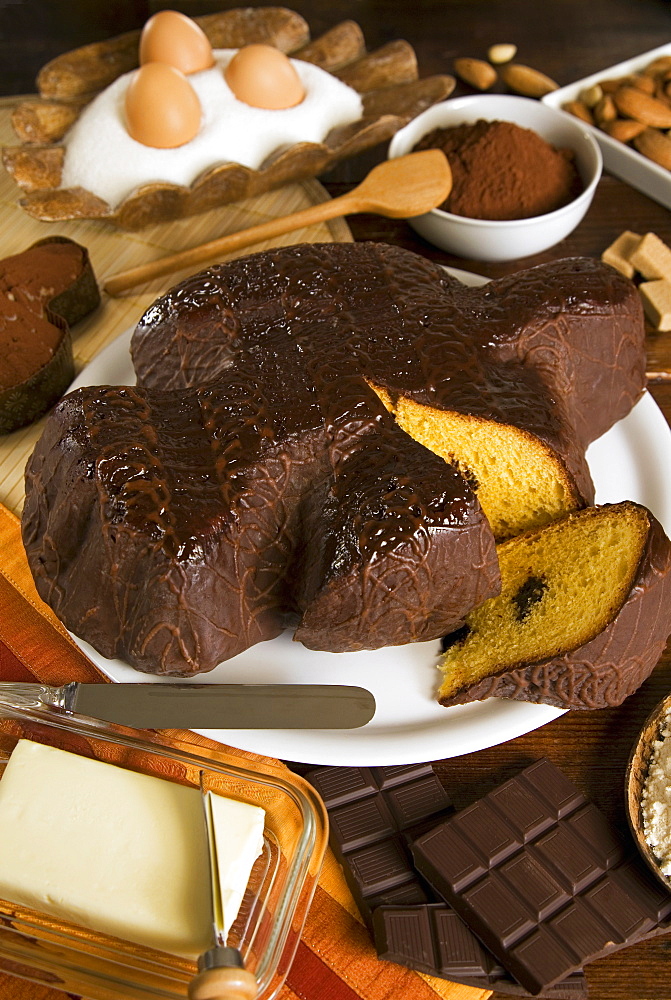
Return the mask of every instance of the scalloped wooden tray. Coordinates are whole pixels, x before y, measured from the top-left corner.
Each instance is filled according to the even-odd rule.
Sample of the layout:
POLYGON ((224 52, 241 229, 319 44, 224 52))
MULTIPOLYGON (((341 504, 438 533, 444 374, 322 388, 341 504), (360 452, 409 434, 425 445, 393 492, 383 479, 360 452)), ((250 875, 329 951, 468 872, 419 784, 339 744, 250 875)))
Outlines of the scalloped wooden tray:
POLYGON ((363 116, 358 121, 331 130, 322 143, 299 143, 271 155, 257 171, 231 162, 211 166, 188 187, 164 183, 147 184, 129 195, 116 208, 83 188, 60 188, 64 151, 61 139, 94 95, 137 64, 138 31, 63 54, 43 68, 38 76, 39 98, 19 104, 12 117, 14 129, 22 144, 3 148, 3 164, 24 193, 19 202, 28 214, 41 220, 54 221, 77 218, 100 219, 126 230, 137 230, 155 222, 195 215, 215 207, 274 190, 288 183, 320 175, 340 161, 390 139, 394 133, 427 108, 450 95, 455 85, 454 76, 438 75, 419 80, 415 52, 408 42, 396 40, 368 53, 360 27, 353 21, 344 21, 311 42, 308 25, 299 15, 284 8, 237 9, 195 18, 216 48, 235 47, 260 40, 322 68, 354 88, 362 96, 363 116))
MULTIPOLYGON (((327 192, 315 179, 291 184, 265 194, 228 205, 225 211, 212 211, 190 218, 155 224, 135 234, 112 228, 104 222, 79 219, 51 224, 34 219, 21 210, 16 200, 15 186, 7 173, 0 170, 0 225, 3 235, 3 257, 19 253, 42 237, 57 235, 68 236, 88 248, 99 285, 109 275, 163 256, 316 204, 329 198, 327 192)), ((76 372, 80 371, 102 348, 135 323, 157 296, 179 281, 183 274, 176 274, 147 283, 124 297, 113 299, 103 295, 101 306, 90 316, 72 328, 76 372)), ((43 420, 10 434, 0 436, 0 502, 15 513, 20 513, 24 498, 23 471, 27 460, 42 429, 43 420)), ((304 242, 353 242, 346 220, 339 218, 326 223, 311 226, 246 249, 236 256, 275 246, 304 242)), ((0 98, 0 143, 5 143, 12 134, 11 115, 24 98, 0 98)))

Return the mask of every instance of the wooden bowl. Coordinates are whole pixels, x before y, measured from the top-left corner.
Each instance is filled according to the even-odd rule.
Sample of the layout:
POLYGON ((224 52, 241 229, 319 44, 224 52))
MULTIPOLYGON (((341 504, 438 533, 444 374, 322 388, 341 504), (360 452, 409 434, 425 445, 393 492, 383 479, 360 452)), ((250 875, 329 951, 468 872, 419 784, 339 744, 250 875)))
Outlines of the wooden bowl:
POLYGON ((626 810, 630 828, 635 841, 643 858, 654 875, 671 892, 671 879, 662 873, 658 860, 645 838, 642 808, 643 790, 654 750, 655 741, 660 738, 662 728, 671 709, 671 694, 663 699, 654 709, 646 721, 630 756, 626 772, 625 786, 626 810))

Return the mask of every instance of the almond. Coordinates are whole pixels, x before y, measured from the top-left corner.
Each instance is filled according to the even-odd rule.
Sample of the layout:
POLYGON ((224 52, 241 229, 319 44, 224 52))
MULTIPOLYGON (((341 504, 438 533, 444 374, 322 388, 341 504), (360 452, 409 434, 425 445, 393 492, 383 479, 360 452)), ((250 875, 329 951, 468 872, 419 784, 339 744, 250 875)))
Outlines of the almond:
POLYGON ((500 64, 512 61, 515 57, 517 53, 517 46, 511 43, 499 43, 491 46, 488 50, 488 58, 492 64, 500 64))
POLYGON ((671 137, 668 135, 653 128, 646 128, 642 133, 633 140, 635 148, 643 155, 664 168, 671 170, 671 137))
POLYGON ((668 90, 669 82, 662 76, 655 78, 655 85, 654 96, 664 102, 669 102, 669 95, 668 90))
POLYGON ((603 128, 609 122, 614 121, 617 117, 617 109, 611 95, 605 94, 603 98, 598 103, 593 110, 594 118, 598 125, 603 128))
POLYGON ((501 67, 500 74, 506 85, 519 94, 534 98, 540 98, 553 91, 559 89, 556 82, 541 72, 525 65, 510 63, 501 67))
POLYGON ((636 74, 629 77, 628 84, 645 93, 652 95, 655 89, 655 82, 652 76, 645 74, 636 74))
POLYGON ((595 107, 605 94, 599 84, 595 84, 581 91, 579 97, 580 101, 590 109, 595 107))
POLYGON ((669 55, 663 55, 658 57, 647 66, 645 72, 652 75, 655 75, 659 73, 663 73, 671 69, 671 54, 669 55))
POLYGON ((618 119, 604 123, 603 130, 614 139, 625 143, 630 141, 643 132, 648 127, 640 122, 630 119, 618 119))
POLYGON ((498 79, 497 73, 493 66, 486 61, 474 58, 462 57, 454 60, 454 71, 463 81, 475 88, 482 91, 489 89, 498 79))
POLYGON ((617 90, 613 96, 614 103, 622 115, 634 119, 652 127, 665 128, 671 128, 671 107, 662 101, 630 86, 623 86, 617 90))
POLYGON ((609 78, 599 81, 599 84, 604 94, 613 94, 624 84, 625 78, 621 77, 616 78, 609 78))
POLYGON ((594 123, 594 118, 588 106, 582 101, 578 100, 574 100, 565 103, 562 107, 566 111, 572 114, 587 123, 593 125, 594 123))

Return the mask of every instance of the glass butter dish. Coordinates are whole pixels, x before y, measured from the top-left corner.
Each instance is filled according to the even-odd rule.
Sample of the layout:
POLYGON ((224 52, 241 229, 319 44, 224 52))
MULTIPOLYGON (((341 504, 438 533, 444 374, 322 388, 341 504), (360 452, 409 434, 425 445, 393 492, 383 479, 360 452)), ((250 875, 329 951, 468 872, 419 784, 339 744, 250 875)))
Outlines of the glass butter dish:
MULTIPOLYGON (((244 964, 257 980, 257 1000, 270 1000, 278 994, 289 970, 313 895, 327 843, 327 820, 322 801, 304 780, 281 767, 240 756, 224 748, 215 750, 148 731, 135 730, 33 704, 30 698, 15 693, 0 700, 0 775, 19 740, 27 740, 198 790, 202 789, 265 809, 263 850, 254 865, 238 915, 229 931, 227 944, 239 951, 244 964)), ((0 898, 0 970, 91 1000, 133 1000, 184 998, 197 971, 196 961, 87 928, 48 913, 0 898)), ((73 809, 77 808, 78 788, 72 788, 73 809)))

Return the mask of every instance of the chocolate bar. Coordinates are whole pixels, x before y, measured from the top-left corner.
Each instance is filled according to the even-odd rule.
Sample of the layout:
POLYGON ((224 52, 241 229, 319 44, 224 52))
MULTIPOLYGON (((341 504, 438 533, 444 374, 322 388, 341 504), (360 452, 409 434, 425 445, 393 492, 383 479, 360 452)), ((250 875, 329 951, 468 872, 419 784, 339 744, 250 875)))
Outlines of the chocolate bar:
POLYGON ((381 903, 412 904, 435 901, 439 898, 415 871, 408 842, 454 811, 450 799, 429 764, 377 767, 324 767, 309 771, 306 776, 323 798, 329 814, 331 847, 343 867, 345 877, 367 925, 372 928, 372 911, 381 903))
MULTIPOLYGON (((415 870, 410 849, 411 841, 454 812, 448 795, 429 764, 379 767, 320 767, 302 773, 320 793, 329 814, 331 847, 343 868, 344 875, 360 911, 374 937, 379 957, 453 982, 519 996, 529 995, 478 940, 457 914, 431 888, 415 870)), ((546 993, 555 1000, 579 1000, 586 996, 586 982, 579 972, 546 993)))
MULTIPOLYGON (((378 906, 373 913, 373 929, 378 957, 451 981, 493 990, 513 996, 528 997, 528 992, 512 979, 490 951, 483 946, 452 907, 444 902, 414 906, 378 906)), ((583 1000, 587 995, 587 985, 583 974, 577 971, 542 995, 557 1000, 583 1000)))
POLYGON ((417 839, 412 846, 416 867, 525 989, 538 996, 591 961, 638 940, 671 929, 671 895, 649 877, 636 853, 626 848, 601 812, 548 759, 541 760, 417 839))

